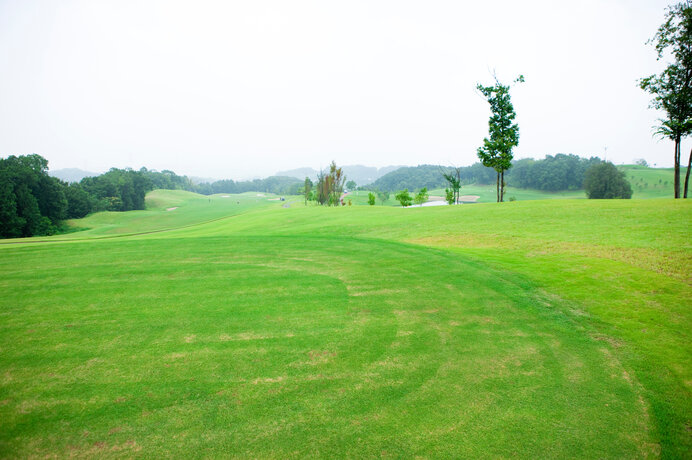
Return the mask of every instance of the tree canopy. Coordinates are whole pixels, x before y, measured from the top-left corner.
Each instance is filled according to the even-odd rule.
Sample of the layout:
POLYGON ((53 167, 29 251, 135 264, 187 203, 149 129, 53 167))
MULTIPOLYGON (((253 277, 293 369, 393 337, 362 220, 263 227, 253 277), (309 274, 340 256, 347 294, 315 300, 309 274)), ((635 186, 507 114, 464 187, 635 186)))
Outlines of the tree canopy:
POLYGON ((316 186, 316 199, 320 205, 337 206, 340 204, 340 199, 343 192, 346 177, 343 172, 342 168, 336 166, 336 164, 333 160, 328 171, 319 171, 316 186))
MULTIPOLYGON (((504 172, 512 166, 513 155, 512 150, 519 143, 519 126, 514 122, 516 115, 509 92, 509 85, 503 85, 496 78, 494 86, 484 86, 478 83, 477 88, 487 100, 491 109, 491 116, 488 123, 489 129, 489 137, 484 138, 482 146, 478 148, 477 154, 482 164, 495 170, 497 174, 497 201, 502 203, 504 196, 504 172)), ((524 82, 524 78, 521 74, 514 83, 524 82)))
MULTIPOLYGON (((653 39, 648 42, 654 44, 657 54, 657 60, 671 58, 672 62, 658 75, 651 75, 640 80, 639 85, 645 91, 653 95, 650 107, 665 112, 665 119, 661 119, 655 134, 674 140, 674 198, 680 198, 680 177, 681 139, 692 134, 692 4, 689 0, 669 6, 665 17, 665 21, 659 28, 653 39)), ((691 151, 685 183, 685 198, 689 179, 690 163, 692 159, 691 151)))
POLYGON ((632 189, 630 184, 625 177, 625 173, 618 170, 611 162, 603 162, 591 165, 585 173, 584 186, 588 198, 593 199, 608 199, 617 198, 630 199, 632 195, 632 189))

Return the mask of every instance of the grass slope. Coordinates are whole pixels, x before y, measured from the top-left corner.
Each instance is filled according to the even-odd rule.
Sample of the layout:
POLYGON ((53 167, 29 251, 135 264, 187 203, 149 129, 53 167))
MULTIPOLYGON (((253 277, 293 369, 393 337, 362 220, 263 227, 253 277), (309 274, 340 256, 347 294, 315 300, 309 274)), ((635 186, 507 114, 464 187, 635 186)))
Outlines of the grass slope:
MULTIPOLYGON (((674 171, 673 168, 652 168, 634 165, 624 165, 617 168, 624 172, 629 183, 630 182, 633 192, 633 198, 671 198, 673 194, 674 171)), ((684 182, 684 176, 685 172, 683 167, 681 181, 684 182)))
POLYGON ((126 212, 120 224, 94 220, 89 231, 53 238, 54 244, 0 244, 0 451, 3 457, 64 456, 151 456, 322 457, 364 456, 601 458, 682 457, 689 455, 692 371, 690 340, 690 227, 692 208, 684 201, 663 200, 522 202, 413 209, 356 206, 326 209, 292 204, 291 208, 249 196, 245 207, 209 208, 210 203, 190 195, 158 192, 149 198, 151 216, 143 219, 126 212), (131 236, 97 239, 119 233, 131 236))
MULTIPOLYGON (((652 168, 634 165, 622 165, 617 168, 624 172, 632 187, 634 199, 653 198, 671 198, 673 194, 673 168, 652 168)), ((583 199, 587 197, 584 189, 552 192, 507 186, 505 192, 505 202, 511 198, 519 201, 555 199, 583 199)), ((467 195, 478 196, 477 203, 483 203, 496 202, 496 184, 472 184, 462 186, 460 195, 467 195)), ((354 204, 367 204, 367 192, 357 192, 359 198, 354 200, 354 204)), ((445 190, 442 188, 429 191, 430 195, 445 196, 445 190)), ((399 205, 394 198, 395 193, 391 193, 391 199, 384 204, 391 206, 399 205)), ((684 182, 684 170, 680 180, 684 182)))

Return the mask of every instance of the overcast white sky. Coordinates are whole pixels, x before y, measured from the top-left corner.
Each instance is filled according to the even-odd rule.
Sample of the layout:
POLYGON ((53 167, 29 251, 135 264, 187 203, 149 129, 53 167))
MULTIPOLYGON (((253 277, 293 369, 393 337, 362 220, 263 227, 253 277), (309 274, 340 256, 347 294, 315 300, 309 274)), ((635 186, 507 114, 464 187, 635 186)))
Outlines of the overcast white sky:
POLYGON ((381 166, 392 164, 472 164, 487 131, 488 105, 475 90, 476 83, 491 84, 493 68, 505 83, 523 73, 527 82, 511 89, 521 136, 515 158, 538 157, 558 153, 604 156, 616 163, 630 163, 638 157, 661 166, 672 166, 672 143, 652 137, 652 127, 660 115, 647 108, 650 97, 638 88, 637 79, 662 69, 652 46, 644 44, 662 23, 667 0, 504 1, 487 2, 378 0, 318 1, 60 1, 0 0, 0 156, 39 153, 48 159, 51 169, 74 167, 99 172, 115 167, 171 169, 180 174, 233 179, 263 176, 302 166, 323 167, 330 163, 381 166))

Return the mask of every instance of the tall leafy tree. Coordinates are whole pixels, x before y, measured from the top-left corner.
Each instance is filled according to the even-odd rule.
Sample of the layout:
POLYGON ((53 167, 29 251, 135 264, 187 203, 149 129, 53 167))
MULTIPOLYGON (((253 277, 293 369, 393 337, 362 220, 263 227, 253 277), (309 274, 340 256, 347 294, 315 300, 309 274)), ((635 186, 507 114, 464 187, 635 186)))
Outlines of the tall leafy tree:
POLYGON ((67 202, 63 191, 64 185, 57 179, 47 176, 48 164, 46 159, 36 154, 22 156, 10 156, 5 159, 0 159, 0 180, 3 184, 0 190, 0 216, 2 216, 2 225, 0 225, 0 237, 28 237, 36 235, 46 235, 55 233, 60 220, 65 217, 67 202))
POLYGON ((307 202, 311 199, 312 195, 312 191, 313 183, 308 176, 307 178, 306 176, 304 183, 303 192, 305 204, 307 207, 307 202))
MULTIPOLYGON (((490 106, 492 114, 489 120, 489 138, 484 138, 482 147, 478 148, 477 155, 484 166, 493 168, 496 172, 497 201, 502 203, 504 196, 504 172, 512 166, 513 148, 519 144, 519 126, 514 122, 516 115, 509 93, 510 86, 501 84, 495 77, 495 85, 489 86, 477 85, 477 89, 484 95, 490 106)), ((514 83, 524 82, 524 78, 521 74, 514 83)))
POLYGON ((335 162, 333 160, 328 171, 329 172, 320 171, 317 176, 316 193, 316 199, 321 205, 338 206, 340 203, 341 194, 343 193, 344 185, 346 178, 342 168, 336 166, 335 162))
POLYGON ((455 167, 450 170, 441 170, 442 175, 449 185, 449 189, 445 189, 448 196, 451 191, 451 197, 448 197, 447 200, 449 204, 459 204, 459 199, 461 184, 461 167, 455 167))
MULTIPOLYGON (((648 43, 654 43, 658 60, 669 58, 673 60, 660 74, 648 76, 639 81, 640 87, 654 96, 649 107, 665 112, 666 118, 661 120, 656 133, 674 141, 674 198, 680 198, 680 174, 681 140, 692 133, 692 2, 688 0, 669 6, 664 21, 653 38, 648 43)), ((684 195, 686 199, 692 158, 691 150, 686 174, 684 195)))

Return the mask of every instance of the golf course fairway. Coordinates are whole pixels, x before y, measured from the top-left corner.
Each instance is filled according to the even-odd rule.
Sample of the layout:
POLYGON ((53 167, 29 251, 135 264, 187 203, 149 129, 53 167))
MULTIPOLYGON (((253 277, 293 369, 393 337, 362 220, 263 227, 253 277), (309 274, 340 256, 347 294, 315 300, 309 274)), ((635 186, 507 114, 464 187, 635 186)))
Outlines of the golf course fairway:
POLYGON ((289 205, 254 194, 204 197, 186 192, 157 190, 147 197, 147 211, 95 214, 72 224, 84 230, 52 237, 0 240, 0 458, 128 457, 333 458, 689 458, 692 451, 692 279, 692 206, 684 200, 553 200, 408 209, 384 206, 317 207, 289 200, 289 205))

